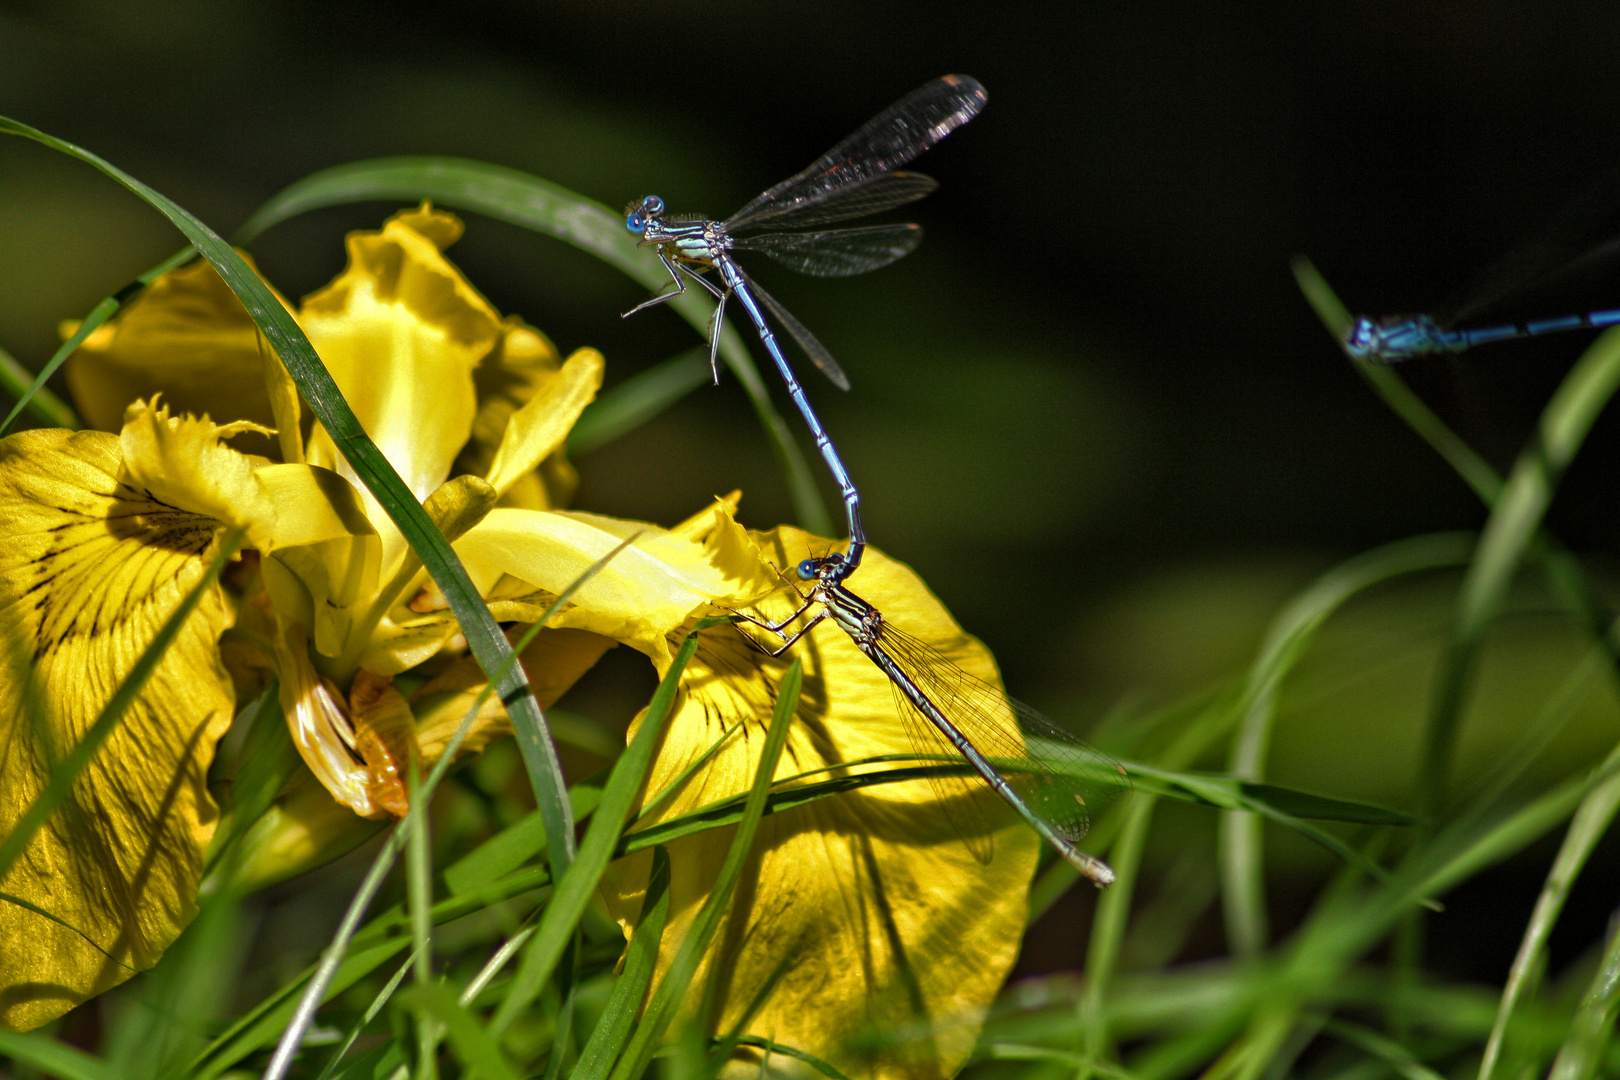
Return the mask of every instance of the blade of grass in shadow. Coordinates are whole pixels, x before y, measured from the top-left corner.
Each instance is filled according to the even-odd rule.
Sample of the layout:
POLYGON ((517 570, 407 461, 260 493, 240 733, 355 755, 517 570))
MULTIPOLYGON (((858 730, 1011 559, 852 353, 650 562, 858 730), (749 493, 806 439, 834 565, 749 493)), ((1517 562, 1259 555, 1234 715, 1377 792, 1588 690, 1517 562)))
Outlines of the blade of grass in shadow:
MULTIPOLYGON (((23 391, 16 404, 0 424, 0 436, 9 430, 24 408, 34 408, 33 401, 40 394, 49 392, 44 389, 46 383, 89 334, 102 325, 130 299, 163 274, 184 264, 196 255, 195 249, 189 246, 143 274, 115 294, 100 301, 85 318, 75 332, 52 356, 41 371, 23 391)), ((0 117, 0 133, 20 134, 32 138, 40 134, 31 130, 0 117)), ((77 427, 77 423, 61 425, 77 427)), ((58 149, 70 144, 52 147, 58 149)))
POLYGON ((567 451, 571 457, 583 456, 641 426, 691 391, 710 381, 710 370, 706 349, 693 348, 633 376, 604 393, 586 407, 567 437, 567 451))
POLYGON ((637 1028, 612 1074, 613 1080, 634 1080, 642 1075, 684 999, 689 984, 722 919, 749 856, 780 756, 797 706, 802 679, 802 665, 796 658, 780 682, 778 698, 749 796, 746 811, 715 882, 647 1006, 637 1028))
POLYGON ((242 534, 238 531, 224 537, 208 567, 161 626, 79 742, 53 769, 49 780, 0 845, 0 879, 4 878, 12 865, 36 833, 68 796, 76 779, 121 721, 204 595, 214 587, 223 568, 236 551, 242 534))
POLYGON ((513 655, 503 634, 447 541, 374 443, 368 438, 298 324, 241 256, 212 230, 179 205, 94 154, 6 117, 0 117, 0 133, 26 137, 91 165, 142 198, 169 219, 216 269, 277 353, 318 418, 355 471, 400 530, 440 588, 478 662, 499 687, 501 700, 508 710, 536 799, 547 826, 550 858, 559 877, 573 854, 573 830, 560 766, 540 708, 519 666, 507 663, 513 655))
MULTIPOLYGON (((1256 783, 1263 778, 1279 689, 1326 620, 1353 597, 1394 577, 1466 564, 1475 543, 1472 534, 1450 533, 1406 539, 1356 556, 1323 575, 1280 613, 1268 630, 1237 704, 1243 715, 1230 754, 1228 776, 1256 783)), ((1257 958, 1269 937, 1264 896, 1261 818, 1251 812, 1229 811, 1222 815, 1217 851, 1222 883, 1222 907, 1229 946, 1238 958, 1257 958)))
POLYGON ((0 1055, 19 1065, 38 1070, 43 1074, 62 1080, 122 1080, 103 1060, 42 1033, 22 1033, 0 1030, 0 1055))
POLYGON ((1543 520, 1560 479, 1579 450, 1596 417, 1620 385, 1620 335, 1611 331, 1602 335, 1580 359, 1560 386, 1544 411, 1532 444, 1521 454, 1495 504, 1463 584, 1450 643, 1429 718, 1418 789, 1429 810, 1441 803, 1459 724, 1486 631, 1504 604, 1511 582, 1543 520))
MULTIPOLYGON (((400 157, 356 162, 317 172, 294 183, 263 204, 237 234, 237 242, 246 243, 276 223, 314 209, 354 202, 432 199, 436 203, 479 213, 557 238, 608 263, 651 290, 662 288, 666 279, 661 265, 638 245, 624 227, 623 215, 549 181, 512 169, 460 158, 400 157)), ((773 406, 760 374, 736 330, 728 324, 721 333, 720 354, 742 385, 761 422, 786 479, 800 525, 819 535, 831 535, 831 520, 807 464, 785 421, 773 406)), ((667 303, 706 339, 713 305, 694 288, 667 303)))
MULTIPOLYGON (((1351 357, 1356 370, 1372 387, 1390 408, 1441 455, 1488 506, 1494 504, 1502 486, 1502 479, 1491 466, 1449 428, 1405 383, 1391 367, 1351 357)), ((1336 341, 1341 341, 1352 317, 1311 262, 1301 257, 1295 259, 1292 266, 1296 281, 1305 297, 1336 341)))
POLYGON ((634 800, 642 784, 666 718, 675 702, 682 673, 696 650, 701 628, 731 621, 724 617, 703 620, 686 636, 669 669, 661 681, 633 738, 615 765, 573 865, 558 882, 552 902, 548 906, 504 1000, 489 1024, 491 1032, 498 1037, 537 997, 554 970, 615 849, 634 800))
POLYGON ((635 1017, 652 979, 670 905, 669 881, 670 867, 667 851, 661 847, 654 849, 652 866, 641 912, 626 951, 624 964, 596 1026, 582 1051, 570 1080, 605 1080, 629 1037, 635 1017))
MULTIPOLYGON (((36 377, 8 352, 0 347, 0 391, 15 398, 19 406, 30 412, 45 425, 76 430, 82 426, 80 419, 72 408, 40 383, 36 385, 36 377)), ((14 416, 0 427, 0 432, 8 430, 14 416)))

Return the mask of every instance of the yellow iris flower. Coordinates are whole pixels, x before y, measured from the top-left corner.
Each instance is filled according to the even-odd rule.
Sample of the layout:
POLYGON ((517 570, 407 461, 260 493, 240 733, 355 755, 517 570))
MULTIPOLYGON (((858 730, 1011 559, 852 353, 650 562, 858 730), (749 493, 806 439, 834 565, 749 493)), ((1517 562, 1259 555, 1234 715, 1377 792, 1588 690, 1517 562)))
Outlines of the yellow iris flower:
MULTIPOLYGON (((305 820, 292 813, 260 854, 289 866, 307 862, 334 816, 389 818, 405 811, 401 769, 412 754, 434 762, 484 682, 470 658, 456 659, 407 701, 391 679, 437 654, 462 651, 456 627, 410 550, 319 425, 303 428, 296 389, 214 271, 204 264, 171 273, 83 345, 67 372, 81 414, 107 431, 28 431, 0 441, 0 594, 5 651, 0 679, 0 836, 9 831, 232 529, 243 529, 251 552, 231 586, 212 589, 65 803, 0 883, 0 1027, 30 1029, 154 963, 190 919, 218 812, 205 783, 214 748, 238 702, 275 674, 292 737, 320 788, 305 820)), ((461 223, 424 206, 349 238, 349 267, 296 314, 363 425, 448 537, 499 620, 530 623, 591 564, 629 537, 634 541, 577 591, 522 656, 536 693, 549 705, 616 642, 646 653, 661 673, 695 619, 731 608, 780 614, 797 599, 780 570, 829 545, 793 529, 749 534, 734 521, 734 496, 673 529, 554 509, 574 487, 562 441, 601 383, 602 357, 587 349, 562 360, 539 332, 499 316, 443 256, 461 223)), ((854 1076, 948 1076, 970 1052, 980 1016, 1016 957, 1037 840, 1002 816, 991 864, 980 866, 935 809, 926 780, 850 792, 765 819, 752 868, 699 978, 716 978, 714 1022, 825 1056, 854 1076)), ((645 825, 747 790, 784 665, 723 626, 705 631, 645 790, 659 792, 728 731, 723 747, 646 816, 645 825)), ((806 662, 804 690, 778 778, 908 749, 886 678, 829 622, 793 650, 806 662)), ((908 569, 872 552, 857 583, 886 616, 992 681, 995 665, 908 569)), ((729 828, 674 841, 671 919, 660 964, 667 963, 725 856, 729 828)), ((643 855, 615 863, 603 892, 627 933, 637 914, 649 864, 643 855)), ((497 702, 484 706, 464 749, 472 752, 510 729, 497 702)))

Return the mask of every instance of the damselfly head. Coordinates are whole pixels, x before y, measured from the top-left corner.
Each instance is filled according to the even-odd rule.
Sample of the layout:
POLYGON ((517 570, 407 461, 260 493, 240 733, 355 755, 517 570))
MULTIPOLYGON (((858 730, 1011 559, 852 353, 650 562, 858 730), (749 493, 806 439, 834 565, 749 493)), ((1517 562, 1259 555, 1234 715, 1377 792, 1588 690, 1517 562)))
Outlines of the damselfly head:
POLYGON ((630 204, 626 209, 626 227, 632 234, 644 235, 649 227, 665 208, 664 202, 659 196, 649 195, 639 202, 630 204))

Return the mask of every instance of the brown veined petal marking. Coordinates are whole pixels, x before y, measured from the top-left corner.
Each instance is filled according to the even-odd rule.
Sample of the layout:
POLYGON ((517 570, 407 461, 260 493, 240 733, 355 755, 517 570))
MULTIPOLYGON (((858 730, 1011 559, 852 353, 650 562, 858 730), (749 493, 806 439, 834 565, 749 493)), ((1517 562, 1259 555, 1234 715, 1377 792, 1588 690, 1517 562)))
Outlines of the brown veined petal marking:
MULTIPOLYGON (((195 914, 197 886, 218 812, 205 787, 206 769, 234 710, 231 683, 218 658, 217 640, 230 618, 218 588, 205 596, 118 727, 76 781, 69 796, 0 881, 0 1027, 19 1030, 36 1027, 153 964, 195 914)), ((0 639, 4 645, 0 690, 0 835, 8 834, 48 780, 53 767, 79 741, 162 624, 204 572, 219 533, 219 522, 166 504, 123 481, 117 437, 105 433, 40 430, 0 439, 0 639)))

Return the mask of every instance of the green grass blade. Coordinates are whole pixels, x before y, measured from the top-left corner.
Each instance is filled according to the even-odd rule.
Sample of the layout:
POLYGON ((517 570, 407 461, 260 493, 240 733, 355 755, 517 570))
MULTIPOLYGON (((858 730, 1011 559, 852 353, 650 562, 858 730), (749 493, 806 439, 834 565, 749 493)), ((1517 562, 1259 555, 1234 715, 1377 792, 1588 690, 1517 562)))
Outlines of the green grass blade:
MULTIPOLYGON (((1229 775, 1253 783, 1263 778, 1280 687, 1328 618, 1355 596, 1394 577, 1466 564, 1475 544, 1472 535, 1452 533, 1402 540, 1352 558, 1321 577, 1283 610, 1271 625, 1237 704, 1243 715, 1230 754, 1229 775)), ((1222 815, 1217 853, 1222 884, 1222 907, 1228 942, 1239 958, 1258 957, 1269 935, 1265 905, 1261 819, 1253 813, 1230 810, 1222 815)), ((1324 817, 1303 803, 1281 809, 1295 817, 1324 817)), ((1270 805, 1278 806, 1274 793, 1270 805)))
MULTIPOLYGON (((1109 1046, 1109 1036, 1103 1004, 1113 982, 1141 862, 1157 799, 1150 795, 1132 800, 1118 842, 1111 846, 1108 853, 1117 878, 1100 898, 1095 912, 1086 958, 1086 988, 1079 1011, 1087 1060, 1092 1061, 1106 1058, 1109 1046)), ((1078 1073, 1082 1080, 1090 1071, 1089 1066, 1078 1073)))
POLYGON ((185 595, 141 654, 80 741, 53 770, 49 780, 0 845, 0 879, 4 878, 14 862, 36 833, 68 796, 76 779, 121 721, 204 595, 215 586, 220 574, 240 543, 241 533, 237 532, 224 537, 203 575, 185 595))
POLYGON ((478 594, 453 550, 374 443, 368 438, 298 324, 238 253, 212 230, 173 201, 91 153, 11 119, 0 116, 0 133, 26 137, 91 165, 142 198, 169 219, 220 274, 277 353, 319 419, 349 463, 396 525, 443 593, 475 657, 497 686, 511 718, 537 802, 545 817, 554 871, 559 877, 573 857, 573 831, 561 769, 540 708, 519 666, 505 664, 513 654, 499 626, 478 594))
POLYGON ((0 1030, 0 1053, 15 1063, 28 1066, 58 1080, 122 1080, 103 1060, 45 1035, 37 1033, 20 1033, 0 1030))
MULTIPOLYGON (((41 384, 36 385, 36 377, 6 350, 0 347, 0 391, 17 399, 18 406, 24 408, 45 425, 76 430, 83 426, 74 409, 41 384)), ((7 430, 15 417, 11 417, 0 429, 7 430)))
POLYGON ((568 435, 567 450, 571 457, 583 456, 639 427, 688 393, 711 380, 707 350, 694 347, 626 380, 600 396, 586 407, 568 435))
POLYGON ((414 955, 407 958, 373 998, 359 1020, 351 1027, 343 1042, 332 1055, 317 1080, 329 1080, 359 1036, 371 1023, 387 1004, 402 984, 406 975, 413 969, 414 955))
POLYGON ((1584 1080, 1597 1075, 1604 1062, 1604 1053, 1613 1035, 1617 1012, 1620 1008, 1620 923, 1612 923, 1602 960, 1576 1012, 1568 1032, 1548 1075, 1550 1080, 1584 1080))
POLYGON ((561 880, 526 951, 506 998, 491 1021, 490 1030, 498 1036, 533 1002, 551 975, 573 935, 578 922, 614 852, 635 796, 640 788, 666 718, 678 693, 680 677, 697 648, 698 633, 688 634, 653 697, 633 739, 613 769, 573 866, 561 880))
MULTIPOLYGON (((14 407, 0 423, 0 434, 7 432, 24 409, 33 407, 33 401, 39 395, 48 393, 43 387, 88 335, 106 322, 132 297, 161 275, 184 264, 196 255, 195 250, 188 246, 143 274, 114 295, 99 302, 86 317, 72 336, 59 347, 41 371, 25 389, 14 407)), ((0 133, 22 134, 32 138, 39 134, 32 129, 20 130, 25 125, 16 125, 0 116, 0 133)))
POLYGON ((740 1036, 734 1041, 739 1045, 758 1047, 773 1055, 778 1054, 803 1062, 831 1080, 851 1080, 829 1063, 807 1052, 757 1036, 740 1036))
POLYGON ((1490 1080, 1518 1000, 1544 957, 1548 940, 1569 893, 1596 845, 1608 829, 1620 807, 1620 773, 1605 778, 1587 793, 1573 817, 1525 930, 1501 997, 1496 1020, 1488 1039, 1478 1074, 1480 1080, 1490 1080))
MULTIPOLYGON (((321 171, 296 182, 266 202, 241 229, 237 240, 245 243, 274 224, 313 209, 359 201, 432 199, 437 204, 478 212, 561 240, 606 262, 650 289, 660 289, 667 280, 663 267, 626 231, 622 214, 546 180, 508 168, 457 158, 403 157, 356 162, 321 171)), ((819 535, 831 535, 831 520, 807 464, 785 421, 773 406, 760 374, 736 330, 728 324, 721 333, 720 354, 742 385, 761 422, 786 479, 800 525, 819 535)), ((667 303, 705 338, 714 305, 695 288, 667 303)))
POLYGON ((652 997, 637 1028, 612 1074, 613 1080, 633 1080, 642 1074, 681 1004, 689 984, 722 919, 748 857, 798 701, 802 680, 802 665, 796 658, 782 679, 775 708, 743 819, 715 882, 652 997))
POLYGON ((1504 604, 1512 580, 1543 521, 1558 483, 1579 449, 1599 412, 1620 386, 1620 334, 1608 333, 1600 337, 1569 372, 1542 414, 1537 436, 1520 456, 1496 502, 1462 586, 1451 641, 1430 714, 1420 775, 1420 791, 1430 807, 1439 805, 1449 769, 1458 726, 1486 630, 1504 604))
POLYGON ((395 999, 396 1007, 420 1009, 445 1026, 451 1044, 465 1068, 464 1077, 481 1077, 485 1080, 521 1080, 521 1076, 505 1058, 495 1040, 478 1022, 474 1015, 459 1004, 453 989, 438 983, 413 985, 400 992, 395 999))

